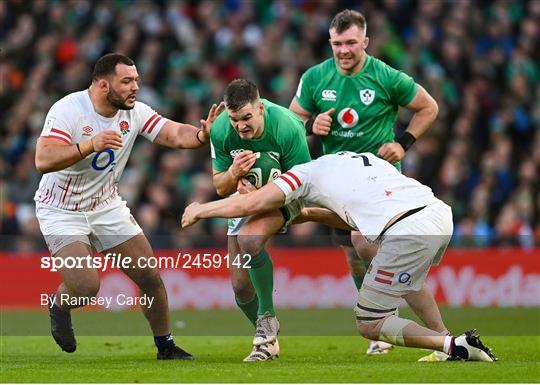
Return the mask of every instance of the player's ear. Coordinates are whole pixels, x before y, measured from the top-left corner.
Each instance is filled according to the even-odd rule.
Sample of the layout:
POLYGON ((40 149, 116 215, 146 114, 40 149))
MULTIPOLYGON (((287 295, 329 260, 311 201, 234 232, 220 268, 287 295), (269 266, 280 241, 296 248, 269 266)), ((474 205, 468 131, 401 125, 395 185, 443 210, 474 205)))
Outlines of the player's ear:
POLYGON ((363 41, 363 49, 366 49, 368 47, 369 43, 369 37, 365 37, 363 41))
POLYGON ((102 78, 97 81, 97 83, 98 89, 103 92, 108 92, 109 88, 109 83, 106 79, 102 78))
POLYGON ((261 99, 259 102, 259 109, 262 115, 264 112, 264 104, 261 99))

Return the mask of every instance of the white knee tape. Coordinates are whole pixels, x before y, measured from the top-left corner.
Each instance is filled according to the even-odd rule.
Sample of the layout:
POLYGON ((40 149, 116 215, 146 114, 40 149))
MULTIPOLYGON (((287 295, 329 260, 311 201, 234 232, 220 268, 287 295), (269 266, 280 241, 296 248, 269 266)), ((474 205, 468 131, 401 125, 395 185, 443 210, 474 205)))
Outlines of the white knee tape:
POLYGON ((362 287, 359 292, 358 303, 355 309, 355 314, 357 317, 367 317, 382 318, 396 312, 399 305, 402 300, 401 298, 392 296, 362 287))
POLYGON ((413 321, 405 319, 392 315, 384 320, 383 324, 380 331, 380 340, 390 343, 394 345, 405 346, 403 334, 403 329, 409 324, 413 321))

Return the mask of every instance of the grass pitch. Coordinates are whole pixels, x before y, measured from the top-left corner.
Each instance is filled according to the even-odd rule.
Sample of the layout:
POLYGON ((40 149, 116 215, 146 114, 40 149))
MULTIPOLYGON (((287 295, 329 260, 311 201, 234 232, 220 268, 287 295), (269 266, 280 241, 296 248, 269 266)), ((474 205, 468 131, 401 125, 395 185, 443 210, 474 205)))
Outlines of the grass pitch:
MULTIPOLYGON (((388 355, 368 357, 364 353, 368 343, 354 333, 354 323, 349 309, 280 310, 279 314, 283 328, 280 340, 281 351, 280 358, 270 362, 245 364, 241 360, 250 352, 251 329, 238 311, 185 311, 172 313, 176 343, 198 357, 195 362, 156 361, 152 338, 138 333, 147 333, 144 319, 136 312, 114 313, 88 312, 74 312, 74 325, 78 335, 78 348, 75 354, 62 353, 47 333, 40 334, 48 328, 47 314, 43 312, 2 312, 2 336, 0 344, 1 363, 0 382, 106 382, 117 383, 156 382, 203 383, 207 382, 272 383, 290 382, 294 383, 423 382, 540 382, 540 338, 537 332, 538 309, 445 309, 442 314, 451 330, 461 331, 473 326, 478 327, 485 343, 491 347, 500 360, 495 363, 458 362, 432 363, 417 363, 416 359, 428 353, 418 349, 396 348, 388 355), (219 330, 225 330, 228 335, 212 335, 219 330), (20 333, 29 329, 34 329, 33 335, 20 333), (105 330, 114 335, 96 334, 105 330), (120 335, 127 333, 138 334, 137 336, 120 335), (306 327, 308 318, 312 322, 306 327)), ((410 314, 406 309, 401 315, 409 318, 410 314)))

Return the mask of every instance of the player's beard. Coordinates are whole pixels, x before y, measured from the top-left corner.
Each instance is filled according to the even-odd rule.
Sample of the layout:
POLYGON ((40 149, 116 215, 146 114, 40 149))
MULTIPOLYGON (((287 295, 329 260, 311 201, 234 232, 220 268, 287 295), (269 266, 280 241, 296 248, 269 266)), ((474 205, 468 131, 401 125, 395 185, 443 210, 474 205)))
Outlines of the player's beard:
POLYGON ((345 70, 351 70, 355 69, 358 65, 360 61, 360 58, 355 55, 349 55, 345 57, 339 57, 338 60, 342 60, 344 59, 348 61, 349 63, 347 67, 348 68, 342 68, 345 70))
POLYGON ((133 95, 129 95, 124 99, 110 87, 107 96, 107 100, 113 107, 118 109, 121 110, 128 110, 133 109, 134 105, 130 107, 130 106, 126 105, 126 101, 133 95))

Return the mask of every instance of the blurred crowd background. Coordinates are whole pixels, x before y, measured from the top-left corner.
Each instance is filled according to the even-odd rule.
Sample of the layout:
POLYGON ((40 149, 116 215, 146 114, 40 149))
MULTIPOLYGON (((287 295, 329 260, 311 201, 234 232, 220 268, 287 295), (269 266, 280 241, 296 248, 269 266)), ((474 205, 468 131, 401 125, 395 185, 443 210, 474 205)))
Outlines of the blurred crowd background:
MULTIPOLYGON (((41 176, 34 167, 35 144, 50 105, 67 94, 89 87, 93 63, 106 52, 121 52, 134 59, 141 76, 139 98, 168 118, 197 125, 212 103, 220 100, 226 83, 241 76, 256 81, 263 97, 288 107, 302 73, 309 67, 331 56, 327 29, 333 16, 345 7, 359 10, 367 17, 369 42, 368 53, 411 75, 435 97, 441 110, 434 126, 407 152, 402 171, 428 185, 453 208, 455 223, 455 246, 519 245, 529 247, 540 242, 540 40, 540 1, 472 1, 410 0, 354 1, 264 0, 186 1, 4 0, 0 2, 0 148, 0 234, 15 236, 4 247, 26 250, 43 247, 34 209, 33 196, 41 176)), ((208 246, 225 239, 226 220, 208 220, 187 231, 179 231, 178 216, 189 201, 207 201, 217 197, 212 184, 209 150, 167 150, 140 138, 137 143, 120 184, 120 192, 155 247, 208 246)), ((287 244, 326 243, 328 230, 314 223, 291 227, 287 244)), ((402 110, 395 130, 404 129, 411 115, 402 110)), ((321 153, 318 138, 308 138, 314 158, 321 153)))

